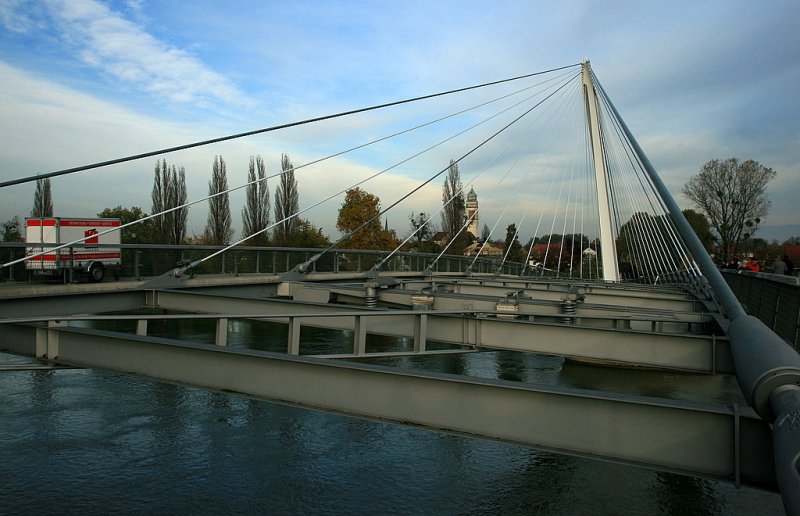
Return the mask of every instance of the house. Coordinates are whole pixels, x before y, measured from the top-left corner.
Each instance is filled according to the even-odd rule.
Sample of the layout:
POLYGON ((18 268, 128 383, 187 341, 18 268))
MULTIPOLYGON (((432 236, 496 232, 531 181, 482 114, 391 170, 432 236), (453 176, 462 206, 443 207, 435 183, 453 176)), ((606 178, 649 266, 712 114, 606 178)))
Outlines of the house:
POLYGON ((441 247, 445 245, 448 241, 448 234, 443 231, 438 231, 431 237, 431 241, 432 241, 441 247))
POLYGON ((499 257, 503 255, 503 250, 489 243, 484 244, 476 242, 464 249, 463 254, 465 256, 475 256, 479 252, 481 257, 499 257))

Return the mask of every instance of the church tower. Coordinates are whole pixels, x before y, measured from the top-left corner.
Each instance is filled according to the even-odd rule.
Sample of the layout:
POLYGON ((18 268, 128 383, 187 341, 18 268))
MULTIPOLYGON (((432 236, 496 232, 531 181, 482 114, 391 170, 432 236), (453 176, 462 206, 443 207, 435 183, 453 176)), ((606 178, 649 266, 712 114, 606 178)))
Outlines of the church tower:
POLYGON ((480 236, 478 213, 478 205, 477 196, 472 187, 466 198, 466 215, 468 222, 467 231, 473 235, 478 240, 480 236))

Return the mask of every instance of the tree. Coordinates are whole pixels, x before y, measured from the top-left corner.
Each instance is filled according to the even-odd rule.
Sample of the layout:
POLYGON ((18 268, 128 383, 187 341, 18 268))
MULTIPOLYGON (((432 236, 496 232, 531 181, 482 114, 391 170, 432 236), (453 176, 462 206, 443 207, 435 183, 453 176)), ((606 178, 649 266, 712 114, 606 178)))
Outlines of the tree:
POLYGON ((245 190, 245 205, 242 211, 243 228, 242 233, 244 238, 253 235, 257 235, 248 240, 249 245, 266 245, 268 241, 268 236, 265 230, 270 224, 270 201, 264 162, 261 156, 250 159, 248 178, 248 185, 245 190))
POLYGON ((579 233, 562 235, 561 239, 559 259, 562 271, 573 273, 578 276, 584 255, 583 252, 589 245, 589 239, 584 235, 579 233))
POLYGON ((522 247, 519 241, 516 225, 513 223, 507 226, 505 239, 506 259, 507 261, 518 262, 523 262, 525 258, 525 254, 523 252, 522 247))
MULTIPOLYGON (((127 227, 122 230, 121 243, 142 244, 150 243, 152 239, 153 224, 151 218, 142 222, 127 227)), ((130 208, 123 208, 121 205, 114 208, 107 208, 96 215, 101 218, 116 218, 120 219, 122 225, 137 221, 148 216, 140 207, 134 206, 130 208)))
POLYGON ((14 216, 13 218, 0 224, 0 230, 3 242, 23 242, 24 240, 22 233, 20 220, 18 216, 14 216))
POLYGON ((707 215, 712 226, 719 236, 720 251, 725 263, 729 262, 739 243, 744 239, 751 237, 760 223, 762 218, 768 214, 770 203, 766 195, 766 186, 776 175, 775 171, 752 160, 748 160, 740 163, 736 157, 725 160, 711 160, 702 167, 699 174, 690 178, 683 188, 682 193, 707 215))
POLYGON ((490 229, 487 224, 484 224, 482 229, 481 236, 481 241, 485 242, 485 241, 489 239, 491 233, 490 229))
POLYGON ((441 214, 442 220, 442 230, 447 233, 451 240, 456 238, 461 231, 465 221, 466 211, 464 194, 457 163, 451 160, 442 190, 442 201, 444 207, 441 214))
POLYGON ((159 214, 152 219, 152 243, 169 244, 180 245, 185 237, 188 212, 188 207, 184 206, 187 200, 185 173, 184 167, 177 169, 174 165, 170 168, 164 159, 160 162, 156 162, 154 174, 154 183, 151 195, 152 204, 151 209, 153 215, 159 214))
POLYGON ((187 193, 184 167, 181 166, 176 172, 174 164, 172 168, 173 196, 173 202, 176 209, 173 216, 172 235, 172 243, 178 245, 182 243, 186 235, 187 228, 188 208, 186 205, 187 201, 187 193))
POLYGON ((275 226, 274 235, 276 242, 280 245, 288 245, 291 241, 291 237, 298 223, 295 217, 291 217, 299 212, 299 197, 296 180, 294 174, 294 168, 288 155, 282 153, 281 160, 281 168, 282 172, 278 186, 275 193, 275 222, 279 225, 275 226))
POLYGON ((410 218, 410 223, 416 239, 416 247, 418 251, 423 247, 423 243, 433 235, 434 231, 429 217, 424 212, 420 212, 416 217, 412 211, 410 218))
POLYGON ((357 187, 346 191, 346 196, 339 210, 336 227, 343 234, 354 233, 343 243, 343 247, 354 249, 387 250, 393 250, 397 245, 397 240, 393 231, 382 228, 379 217, 380 213, 380 198, 357 187))
POLYGON ((686 209, 681 211, 698 237, 706 251, 710 253, 713 249, 715 238, 711 230, 709 222, 706 216, 691 209, 686 209))
POLYGON ((309 220, 298 218, 296 227, 292 237, 293 244, 298 247, 311 248, 328 248, 331 244, 330 239, 322 233, 322 228, 316 228, 309 220))
POLYGON ((166 244, 171 242, 171 229, 173 226, 174 212, 168 210, 173 207, 173 185, 171 179, 171 173, 164 159, 160 162, 156 162, 154 174, 154 183, 151 195, 152 203, 152 214, 157 215, 153 220, 153 230, 154 243, 166 244))
POLYGON ((31 217, 53 217, 53 208, 51 186, 49 177, 44 179, 38 179, 36 182, 36 188, 34 196, 34 204, 31 213, 31 217))
POLYGON ((212 245, 228 245, 231 241, 233 237, 232 219, 231 217, 226 170, 226 166, 222 156, 215 156, 212 171, 212 177, 209 183, 209 212, 207 220, 207 231, 211 238, 212 245))

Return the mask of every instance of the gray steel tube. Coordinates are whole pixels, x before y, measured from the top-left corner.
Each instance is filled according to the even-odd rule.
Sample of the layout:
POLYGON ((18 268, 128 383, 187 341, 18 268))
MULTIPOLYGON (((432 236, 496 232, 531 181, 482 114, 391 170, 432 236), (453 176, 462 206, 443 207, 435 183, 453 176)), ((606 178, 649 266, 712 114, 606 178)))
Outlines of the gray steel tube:
POLYGON ((597 86, 603 94, 656 189, 662 198, 673 218, 676 227, 709 283, 724 314, 731 322, 727 332, 730 340, 737 380, 748 402, 761 417, 772 424, 775 465, 783 502, 788 514, 800 516, 800 474, 797 469, 800 458, 800 399, 795 390, 800 384, 800 355, 759 320, 747 314, 702 245, 700 241, 619 114, 600 84, 595 81, 597 86))
POLYGON ((794 516, 800 516, 800 387, 789 385, 776 388, 771 398, 772 411, 781 415, 773 424, 772 428, 774 455, 776 474, 779 487, 787 514, 794 516))
POLYGON ((674 220, 676 228, 698 264, 724 314, 731 322, 728 333, 734 358, 737 379, 748 402, 766 420, 771 422, 775 417, 768 403, 771 391, 778 386, 788 384, 800 384, 800 356, 785 342, 756 318, 748 316, 722 275, 715 265, 643 151, 601 86, 597 83, 643 166, 674 220))

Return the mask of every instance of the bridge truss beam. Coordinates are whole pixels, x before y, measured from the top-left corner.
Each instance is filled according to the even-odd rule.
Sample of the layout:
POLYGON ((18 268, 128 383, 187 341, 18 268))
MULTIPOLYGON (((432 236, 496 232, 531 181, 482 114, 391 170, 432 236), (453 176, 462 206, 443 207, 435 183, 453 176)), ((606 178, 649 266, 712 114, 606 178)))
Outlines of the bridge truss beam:
MULTIPOLYGON (((425 312, 427 321, 426 335, 428 340, 460 345, 531 352, 588 359, 602 362, 711 373, 728 373, 733 371, 732 360, 726 339, 712 336, 690 335, 610 329, 493 317, 481 317, 479 310, 472 309, 474 317, 464 317, 462 313, 470 311, 461 308, 458 314, 445 314, 435 311, 425 312)), ((285 321, 288 313, 302 317, 302 325, 351 331, 355 329, 355 315, 363 315, 368 333, 414 338, 415 320, 422 313, 396 313, 392 311, 350 308, 353 317, 340 317, 349 310, 339 305, 278 300, 253 300, 175 291, 153 291, 147 305, 156 308, 207 313, 252 314, 252 318, 270 319, 282 315, 278 320, 285 321)))
POLYGON ((27 342, 38 332, 45 358, 59 364, 104 369, 304 405, 310 407, 508 441, 548 450, 772 489, 775 484, 768 425, 749 408, 658 399, 569 388, 543 387, 520 383, 397 369, 379 366, 241 350, 135 335, 57 326, 44 329, 18 325, 3 325, 17 337, 13 342, 27 342))

